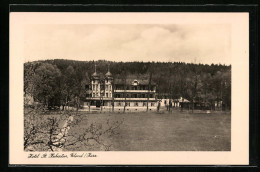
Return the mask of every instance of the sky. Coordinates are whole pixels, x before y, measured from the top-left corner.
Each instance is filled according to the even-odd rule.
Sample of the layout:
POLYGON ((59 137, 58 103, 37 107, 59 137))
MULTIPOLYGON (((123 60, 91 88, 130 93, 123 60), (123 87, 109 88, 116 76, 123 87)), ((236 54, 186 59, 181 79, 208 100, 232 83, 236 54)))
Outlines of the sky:
POLYGON ((34 25, 27 25, 25 29, 24 45, 25 61, 31 61, 51 59, 67 59, 85 61, 93 60, 126 61, 146 61, 199 63, 206 64, 231 64, 231 25, 227 24, 183 25, 141 25, 133 24, 129 25, 125 24, 119 25, 112 24, 104 25, 87 24, 61 25, 55 24, 44 25, 36 24, 34 25))

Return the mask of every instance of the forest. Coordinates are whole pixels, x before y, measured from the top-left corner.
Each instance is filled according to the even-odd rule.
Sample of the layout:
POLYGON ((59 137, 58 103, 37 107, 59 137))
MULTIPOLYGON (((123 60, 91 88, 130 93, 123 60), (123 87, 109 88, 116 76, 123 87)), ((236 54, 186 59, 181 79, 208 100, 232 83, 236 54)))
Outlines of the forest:
POLYGON ((116 62, 103 60, 95 61, 80 61, 70 60, 57 59, 53 60, 49 60, 28 62, 24 63, 24 95, 25 99, 29 95, 37 102, 41 103, 48 107, 58 107, 70 104, 79 108, 86 95, 85 85, 89 82, 91 76, 94 72, 96 63, 97 72, 100 73, 105 74, 110 66, 110 71, 114 77, 120 77, 130 75, 147 75, 157 86, 156 92, 158 98, 166 97, 174 99, 182 97, 192 102, 207 103, 212 106, 216 102, 222 101, 224 108, 228 110, 231 108, 231 65, 213 64, 198 64, 178 62, 116 62))

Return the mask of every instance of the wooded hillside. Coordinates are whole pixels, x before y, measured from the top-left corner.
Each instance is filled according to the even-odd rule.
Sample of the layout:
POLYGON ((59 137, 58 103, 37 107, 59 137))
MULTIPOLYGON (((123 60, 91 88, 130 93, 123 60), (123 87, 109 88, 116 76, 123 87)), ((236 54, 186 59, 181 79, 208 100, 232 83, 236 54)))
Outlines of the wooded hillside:
POLYGON ((190 64, 178 62, 166 62, 114 62, 101 60, 96 62, 91 61, 57 60, 51 60, 30 62, 24 63, 24 93, 33 96, 35 100, 43 103, 48 106, 58 106, 69 102, 73 102, 79 106, 80 99, 84 99, 85 93, 85 86, 94 71, 95 63, 97 66, 97 72, 105 74, 108 69, 108 64, 110 64, 110 70, 114 77, 120 76, 120 74, 129 75, 147 74, 148 76, 152 76, 152 80, 157 86, 157 93, 159 98, 166 94, 170 98, 178 98, 183 97, 191 101, 212 103, 216 101, 222 101, 226 108, 230 108, 231 104, 231 66, 213 64, 209 65, 201 64, 190 64))

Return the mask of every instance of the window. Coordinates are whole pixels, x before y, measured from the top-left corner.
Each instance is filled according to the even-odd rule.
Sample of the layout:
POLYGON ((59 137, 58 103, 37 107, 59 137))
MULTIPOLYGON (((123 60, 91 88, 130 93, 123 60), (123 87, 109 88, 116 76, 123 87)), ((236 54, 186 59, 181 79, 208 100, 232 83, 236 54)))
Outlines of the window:
POLYGON ((143 102, 143 106, 147 106, 146 102, 143 102))
POLYGON ((106 93, 106 97, 108 97, 108 93, 106 93))
POLYGON ((152 101, 151 106, 154 106, 154 102, 153 103, 152 101))
POLYGON ((121 102, 118 102, 118 106, 121 106, 121 102))
POLYGON ((138 106, 138 102, 135 102, 135 106, 138 106))

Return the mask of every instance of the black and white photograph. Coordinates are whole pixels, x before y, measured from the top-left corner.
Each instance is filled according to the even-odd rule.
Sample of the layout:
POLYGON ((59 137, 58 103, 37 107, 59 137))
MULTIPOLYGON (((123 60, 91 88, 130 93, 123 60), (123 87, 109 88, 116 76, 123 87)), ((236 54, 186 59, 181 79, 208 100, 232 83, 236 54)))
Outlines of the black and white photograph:
POLYGON ((90 25, 37 25, 26 28, 25 42, 24 85, 24 151, 76 151, 86 151, 90 150, 103 151, 227 151, 231 149, 231 98, 230 25, 90 25))
MULTIPOLYGON (((81 158, 82 156, 99 157, 99 153, 108 152, 140 153, 145 152, 172 152, 181 153, 185 152, 198 153, 230 153, 238 148, 231 138, 238 136, 232 128, 238 124, 231 121, 240 115, 234 113, 234 102, 233 96, 238 94, 237 89, 233 89, 235 84, 234 79, 241 77, 243 82, 243 75, 234 74, 243 62, 235 59, 234 46, 234 27, 231 22, 219 22, 223 19, 216 14, 218 21, 213 20, 208 16, 201 14, 206 19, 201 21, 199 16, 187 14, 191 17, 187 22, 181 22, 181 18, 174 22, 134 22, 108 22, 103 19, 99 22, 93 23, 61 22, 38 22, 24 24, 21 41, 24 45, 20 48, 23 58, 19 57, 19 65, 22 65, 22 83, 19 94, 22 98, 22 114, 19 126, 22 126, 19 137, 22 141, 22 152, 26 153, 28 159, 36 159, 46 153, 53 158, 81 158), (233 70, 234 60, 240 65, 236 65, 233 70)), ((245 52, 244 56, 248 55, 248 49, 238 49, 245 52)), ((52 15, 44 20, 52 21, 52 15)), ((240 19, 234 17, 234 21, 240 19)), ((184 21, 187 17, 183 16, 184 21)), ((124 21, 123 17, 119 18, 124 21)))

